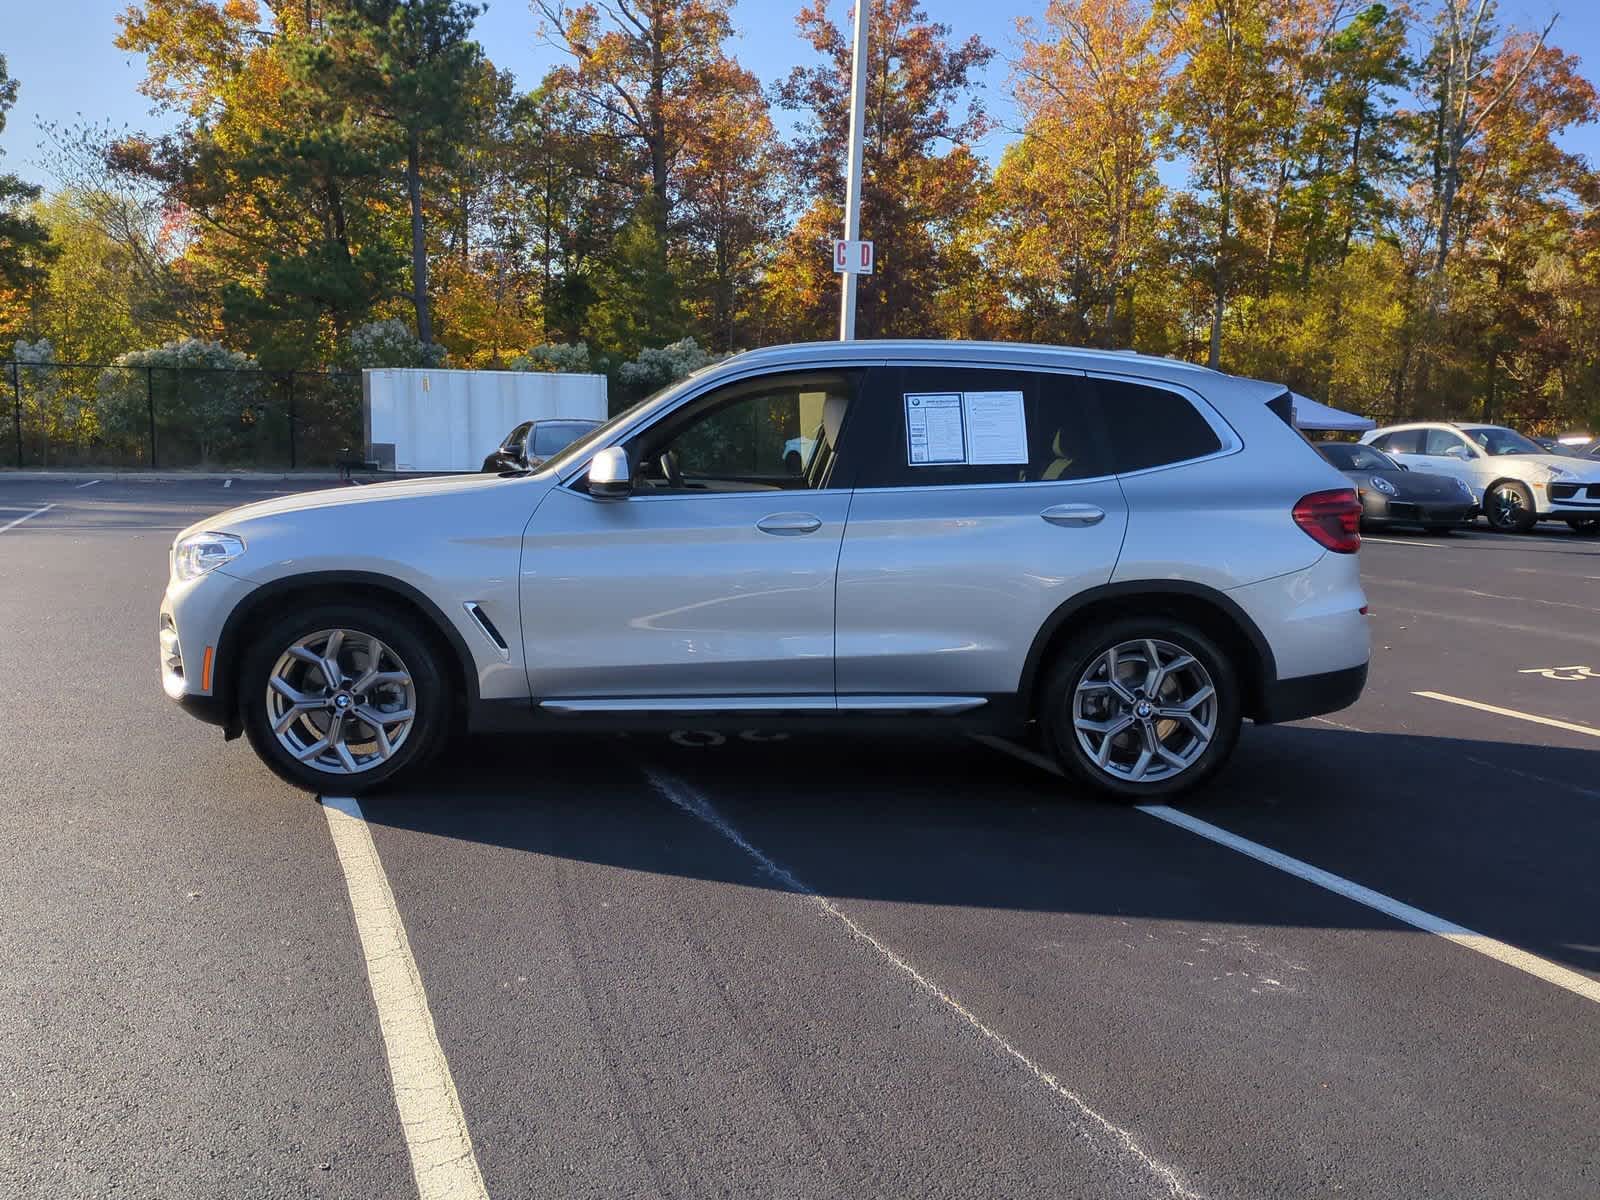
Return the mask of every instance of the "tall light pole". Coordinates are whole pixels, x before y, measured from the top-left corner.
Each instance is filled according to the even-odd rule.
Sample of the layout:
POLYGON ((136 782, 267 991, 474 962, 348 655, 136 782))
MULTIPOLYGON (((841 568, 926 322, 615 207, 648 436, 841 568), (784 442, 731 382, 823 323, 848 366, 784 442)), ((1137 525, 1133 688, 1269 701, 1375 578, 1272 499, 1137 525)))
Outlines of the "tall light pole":
MULTIPOLYGON (((863 162, 863 141, 868 65, 867 56, 868 26, 871 0, 856 0, 852 69, 852 87, 844 239, 853 244, 860 239, 861 181, 863 162)), ((840 321, 840 338, 847 341, 855 338, 858 273, 853 269, 843 272, 840 321)))

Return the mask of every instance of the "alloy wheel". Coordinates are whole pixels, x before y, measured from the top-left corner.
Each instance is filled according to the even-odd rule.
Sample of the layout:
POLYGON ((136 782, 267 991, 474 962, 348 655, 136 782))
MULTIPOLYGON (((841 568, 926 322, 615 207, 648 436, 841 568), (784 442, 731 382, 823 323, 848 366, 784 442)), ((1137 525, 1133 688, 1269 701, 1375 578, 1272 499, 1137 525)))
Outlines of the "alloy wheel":
POLYGON ((1071 700, 1073 731, 1088 760, 1108 776, 1125 782, 1152 783, 1173 778, 1194 766, 1211 744, 1217 732, 1218 698, 1211 676, 1196 656, 1174 643, 1149 638, 1119 643, 1095 657, 1077 681, 1071 700))
POLYGON ((362 773, 390 759, 405 742, 415 722, 416 690, 409 670, 393 649, 373 635, 337 627, 312 633, 298 639, 282 653, 268 677, 265 709, 275 738, 292 757, 312 768, 333 775, 362 773))
POLYGON ((1525 507, 1521 490, 1514 487, 1501 486, 1494 489, 1489 499, 1488 514, 1491 524, 1500 529, 1514 529, 1522 518, 1525 507))

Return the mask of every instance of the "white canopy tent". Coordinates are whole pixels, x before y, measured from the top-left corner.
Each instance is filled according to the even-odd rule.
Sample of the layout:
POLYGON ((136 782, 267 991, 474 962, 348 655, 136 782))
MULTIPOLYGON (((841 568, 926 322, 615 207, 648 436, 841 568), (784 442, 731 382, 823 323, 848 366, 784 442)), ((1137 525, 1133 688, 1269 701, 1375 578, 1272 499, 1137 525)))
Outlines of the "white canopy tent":
POLYGON ((1324 405, 1297 393, 1291 393, 1295 422, 1298 427, 1305 430, 1348 432, 1364 432, 1378 427, 1373 420, 1324 405))

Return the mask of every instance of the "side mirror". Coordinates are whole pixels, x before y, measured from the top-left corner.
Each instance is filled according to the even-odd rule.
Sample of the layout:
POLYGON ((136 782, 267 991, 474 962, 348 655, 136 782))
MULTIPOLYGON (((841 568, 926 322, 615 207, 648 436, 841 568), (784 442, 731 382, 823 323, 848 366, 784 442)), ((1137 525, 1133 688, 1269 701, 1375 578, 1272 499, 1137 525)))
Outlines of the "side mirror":
POLYGON ((589 465, 587 476, 589 494, 596 499, 620 499, 628 497, 632 491, 631 467, 627 453, 622 447, 613 446, 602 449, 596 453, 589 465))

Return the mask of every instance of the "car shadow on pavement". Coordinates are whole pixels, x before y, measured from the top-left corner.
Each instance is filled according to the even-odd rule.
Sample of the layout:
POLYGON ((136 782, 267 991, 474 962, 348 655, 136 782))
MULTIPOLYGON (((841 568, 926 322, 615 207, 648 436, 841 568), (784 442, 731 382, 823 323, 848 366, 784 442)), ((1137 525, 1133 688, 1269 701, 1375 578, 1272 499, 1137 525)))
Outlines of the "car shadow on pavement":
MULTIPOLYGON (((1085 797, 1054 775, 964 738, 795 736, 771 742, 741 738, 584 735, 469 739, 406 787, 371 795, 362 805, 372 825, 488 844, 516 852, 751 887, 786 888, 720 835, 676 807, 651 778, 703 802, 806 887, 831 897, 913 904, 1104 914, 1226 924, 1393 929, 1391 920, 1133 810, 1085 797)), ((1204 820, 1446 918, 1580 969, 1600 972, 1600 883, 1591 867, 1600 829, 1596 752, 1460 739, 1354 732, 1306 725, 1247 729, 1231 766, 1182 806, 1204 820)), ((506 874, 485 883, 486 895, 515 883, 516 859, 498 860, 506 874)))

